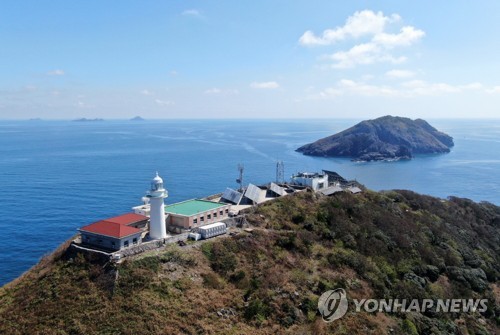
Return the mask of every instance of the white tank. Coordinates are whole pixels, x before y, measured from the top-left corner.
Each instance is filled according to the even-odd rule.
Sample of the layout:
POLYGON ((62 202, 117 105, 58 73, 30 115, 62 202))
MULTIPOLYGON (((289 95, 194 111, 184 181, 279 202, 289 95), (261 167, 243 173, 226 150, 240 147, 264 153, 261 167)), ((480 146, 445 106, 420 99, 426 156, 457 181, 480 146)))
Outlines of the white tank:
POLYGON ((165 216, 164 203, 164 198, 168 197, 168 192, 164 189, 163 185, 163 181, 161 177, 160 178, 157 171, 155 178, 151 181, 151 188, 147 196, 150 200, 150 239, 162 239, 167 237, 166 228, 165 216))

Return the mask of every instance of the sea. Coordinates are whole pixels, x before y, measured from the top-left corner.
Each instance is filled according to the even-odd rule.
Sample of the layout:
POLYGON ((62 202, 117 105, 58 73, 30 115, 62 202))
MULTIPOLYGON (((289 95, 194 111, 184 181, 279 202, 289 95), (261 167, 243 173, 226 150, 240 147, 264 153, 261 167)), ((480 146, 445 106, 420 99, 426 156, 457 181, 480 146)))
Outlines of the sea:
POLYGON ((0 229, 2 236, 0 247, 0 286, 16 278, 65 241, 77 233, 77 228, 95 221, 131 211, 131 207, 140 204, 156 171, 162 176, 169 193, 167 204, 222 192, 228 187, 237 188, 238 164, 244 165, 243 183, 265 184, 276 179, 276 163, 283 160, 286 179, 300 171, 318 172, 323 169, 336 171, 347 179, 355 179, 372 190, 406 189, 443 198, 454 196, 500 204, 500 120, 428 120, 432 125, 454 137, 455 145, 449 154, 418 156, 409 161, 362 163, 340 158, 326 158, 305 156, 294 151, 300 146, 350 127, 361 120, 314 119, 310 120, 191 120, 101 121, 87 122, 34 120, 30 121, 0 121, 0 229))

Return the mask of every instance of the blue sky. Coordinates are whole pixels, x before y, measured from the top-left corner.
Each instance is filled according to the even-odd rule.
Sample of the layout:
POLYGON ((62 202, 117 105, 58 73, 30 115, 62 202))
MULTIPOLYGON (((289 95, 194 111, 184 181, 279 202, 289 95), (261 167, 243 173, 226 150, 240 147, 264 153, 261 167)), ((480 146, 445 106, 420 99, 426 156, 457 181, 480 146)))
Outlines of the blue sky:
POLYGON ((0 119, 40 118, 53 119, 69 119, 81 117, 128 118, 138 115, 148 118, 370 118, 388 114, 424 118, 498 118, 500 101, 500 22, 497 18, 500 8, 499 1, 254 1, 245 3, 240 1, 30 1, 16 0, 0 4, 0 119))

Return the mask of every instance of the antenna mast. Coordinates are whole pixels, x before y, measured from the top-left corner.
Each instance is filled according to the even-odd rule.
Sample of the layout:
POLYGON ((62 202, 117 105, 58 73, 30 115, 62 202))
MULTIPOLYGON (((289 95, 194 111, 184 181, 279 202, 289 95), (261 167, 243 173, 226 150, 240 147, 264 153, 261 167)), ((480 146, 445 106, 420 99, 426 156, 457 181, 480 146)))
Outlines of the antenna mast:
POLYGON ((244 165, 239 163, 237 168, 239 172, 239 178, 235 180, 239 185, 239 191, 242 191, 243 189, 243 177, 244 165))
POLYGON ((283 184, 284 182, 284 165, 283 161, 279 160, 276 164, 276 183, 279 184, 283 184))

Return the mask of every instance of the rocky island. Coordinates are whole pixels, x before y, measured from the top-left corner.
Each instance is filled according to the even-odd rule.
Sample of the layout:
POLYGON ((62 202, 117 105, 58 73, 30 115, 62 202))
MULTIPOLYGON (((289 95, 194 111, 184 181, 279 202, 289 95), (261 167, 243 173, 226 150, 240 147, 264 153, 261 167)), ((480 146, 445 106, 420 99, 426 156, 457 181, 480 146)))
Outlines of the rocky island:
POLYGON ((104 121, 104 119, 100 118, 93 118, 95 119, 87 118, 79 118, 72 121, 77 122, 97 122, 104 121))
POLYGON ((140 116, 136 116, 130 119, 132 121, 145 121, 145 119, 140 116))
POLYGON ((357 161, 368 161, 391 160, 410 159, 416 154, 448 153, 454 144, 451 136, 437 130, 424 120, 420 119, 412 120, 408 118, 393 116, 385 116, 376 119, 363 121, 352 127, 341 132, 301 147, 296 150, 306 155, 328 157, 349 157, 357 161))

